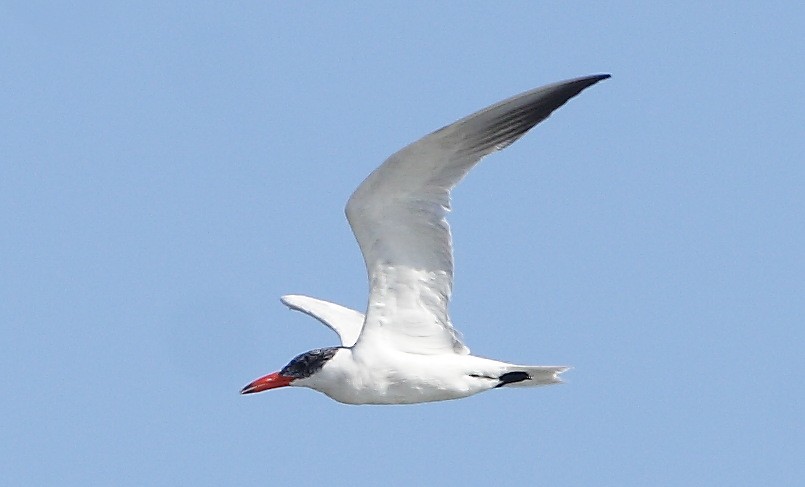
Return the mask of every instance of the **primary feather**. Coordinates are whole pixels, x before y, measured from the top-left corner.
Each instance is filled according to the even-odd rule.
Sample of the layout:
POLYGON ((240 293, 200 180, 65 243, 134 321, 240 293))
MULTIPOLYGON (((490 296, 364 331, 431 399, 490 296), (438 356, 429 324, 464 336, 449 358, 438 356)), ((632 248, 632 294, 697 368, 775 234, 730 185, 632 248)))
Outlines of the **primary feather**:
POLYGON ((398 350, 424 354, 436 354, 450 351, 461 354, 469 353, 449 319, 448 306, 452 288, 453 260, 450 227, 445 217, 450 208, 450 191, 484 156, 508 146, 582 90, 610 75, 595 75, 557 83, 523 93, 493 105, 434 132, 392 155, 359 186, 347 203, 346 214, 364 257, 370 286, 370 292, 365 324, 357 345, 380 340, 392 343, 398 350))

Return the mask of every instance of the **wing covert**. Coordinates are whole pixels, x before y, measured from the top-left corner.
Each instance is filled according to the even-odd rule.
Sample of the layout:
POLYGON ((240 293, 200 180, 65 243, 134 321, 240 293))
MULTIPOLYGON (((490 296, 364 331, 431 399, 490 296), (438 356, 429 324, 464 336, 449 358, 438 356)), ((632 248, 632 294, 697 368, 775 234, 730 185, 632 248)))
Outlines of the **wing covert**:
POLYGON ((445 217, 450 209, 450 191, 484 156, 508 146, 578 93, 610 75, 596 75, 561 82, 525 92, 486 108, 432 133, 392 155, 362 182, 347 202, 346 214, 364 257, 370 286, 370 293, 365 325, 358 342, 382 340, 401 350, 414 353, 468 352, 448 316, 448 305, 452 289, 453 261, 450 227, 445 217))
POLYGON ((362 328, 365 316, 359 312, 334 303, 302 295, 287 295, 281 297, 281 302, 293 310, 300 311, 316 319, 334 331, 339 335, 342 345, 346 347, 352 347, 357 340, 362 328))

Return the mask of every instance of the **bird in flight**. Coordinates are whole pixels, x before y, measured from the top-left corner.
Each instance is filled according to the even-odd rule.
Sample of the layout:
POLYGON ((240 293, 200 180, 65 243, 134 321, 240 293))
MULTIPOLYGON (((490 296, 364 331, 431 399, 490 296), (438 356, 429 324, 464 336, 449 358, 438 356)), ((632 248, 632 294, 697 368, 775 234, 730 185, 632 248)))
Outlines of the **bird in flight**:
POLYGON ((244 395, 287 386, 309 387, 345 404, 408 404, 462 398, 495 388, 540 386, 563 382, 558 376, 568 368, 564 366, 524 366, 471 355, 449 318, 448 307, 453 281, 453 257, 450 228, 446 218, 450 208, 450 191, 484 156, 509 146, 562 105, 588 87, 611 76, 602 74, 562 81, 516 95, 444 127, 394 153, 359 185, 346 204, 346 215, 365 260, 370 288, 366 315, 336 304, 303 295, 282 296, 283 304, 314 317, 339 335, 342 346, 316 349, 298 355, 279 371, 255 380, 240 390, 244 395))

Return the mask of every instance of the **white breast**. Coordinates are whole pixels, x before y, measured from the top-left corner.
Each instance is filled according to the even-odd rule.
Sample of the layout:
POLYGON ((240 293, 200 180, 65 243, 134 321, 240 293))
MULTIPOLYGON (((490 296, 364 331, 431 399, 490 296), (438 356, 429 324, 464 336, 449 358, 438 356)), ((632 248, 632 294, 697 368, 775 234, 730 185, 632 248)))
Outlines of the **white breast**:
POLYGON ((500 382, 495 378, 502 374, 506 364, 496 361, 468 355, 445 354, 441 355, 429 355, 411 354, 390 349, 366 357, 354 354, 352 349, 342 348, 313 376, 295 381, 292 385, 307 387, 320 391, 336 401, 348 404, 405 404, 463 398, 495 387, 500 382))

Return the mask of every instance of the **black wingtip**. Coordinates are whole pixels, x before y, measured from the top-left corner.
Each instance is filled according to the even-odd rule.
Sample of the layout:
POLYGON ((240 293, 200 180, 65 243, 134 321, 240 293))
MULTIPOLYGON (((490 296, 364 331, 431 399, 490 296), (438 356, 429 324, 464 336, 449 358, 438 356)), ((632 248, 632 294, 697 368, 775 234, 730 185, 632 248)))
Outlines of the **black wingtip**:
POLYGON ((557 83, 554 86, 560 95, 557 99, 559 102, 553 109, 557 108, 587 88, 599 82, 611 77, 611 74, 605 73, 592 75, 577 78, 557 83))
POLYGON ((567 80, 562 82, 556 83, 558 85, 573 85, 577 86, 581 85, 585 88, 611 77, 611 74, 605 73, 600 74, 590 75, 567 80))
POLYGON ((579 81, 586 82, 585 85, 589 86, 598 82, 612 77, 611 74, 605 73, 601 73, 603 74, 592 75, 577 79, 579 81))
POLYGON ((587 88, 601 81, 612 77, 607 73, 598 74, 579 77, 557 82, 534 91, 549 94, 554 103, 551 107, 550 111, 557 109, 566 102, 587 88))

